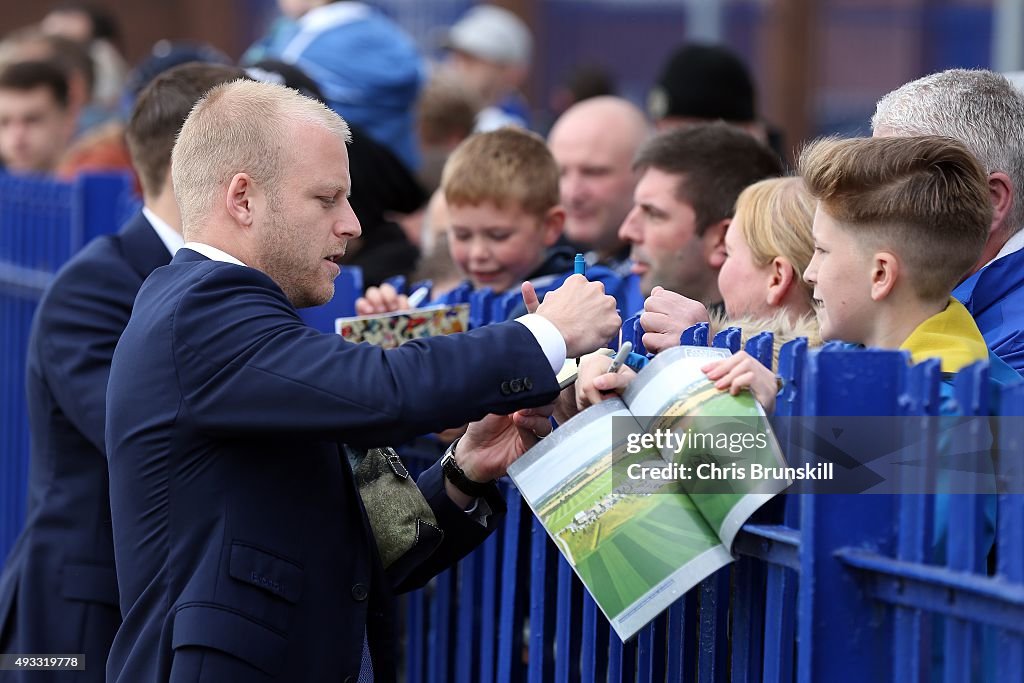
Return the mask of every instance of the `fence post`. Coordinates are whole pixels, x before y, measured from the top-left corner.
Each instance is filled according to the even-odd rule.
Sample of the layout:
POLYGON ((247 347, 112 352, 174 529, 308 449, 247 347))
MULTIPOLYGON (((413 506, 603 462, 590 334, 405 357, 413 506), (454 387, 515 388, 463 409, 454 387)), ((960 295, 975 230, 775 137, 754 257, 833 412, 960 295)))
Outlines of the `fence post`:
MULTIPOLYGON (((801 528, 797 679, 802 683, 828 680, 835 683, 893 680, 892 625, 885 612, 875 607, 854 579, 834 555, 842 547, 870 547, 879 553, 893 554, 897 527, 897 497, 885 495, 807 495, 802 497, 801 528)), ((838 416, 898 415, 897 404, 903 381, 906 356, 902 352, 851 350, 833 345, 808 354, 803 379, 805 415, 838 416)), ((804 427, 796 439, 813 442, 825 438, 804 427)), ((842 449, 842 431, 833 434, 835 446, 842 449)))

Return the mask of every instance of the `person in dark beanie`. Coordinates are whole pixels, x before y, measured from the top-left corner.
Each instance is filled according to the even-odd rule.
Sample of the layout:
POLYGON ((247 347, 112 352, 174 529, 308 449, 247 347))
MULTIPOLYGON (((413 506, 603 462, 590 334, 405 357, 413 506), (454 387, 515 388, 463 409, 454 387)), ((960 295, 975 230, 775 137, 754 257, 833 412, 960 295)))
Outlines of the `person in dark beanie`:
POLYGON ((679 48, 670 56, 649 95, 647 104, 649 116, 659 131, 669 130, 684 125, 721 120, 745 130, 762 142, 768 142, 768 131, 757 115, 755 87, 750 73, 743 61, 732 51, 720 45, 688 44, 679 48))

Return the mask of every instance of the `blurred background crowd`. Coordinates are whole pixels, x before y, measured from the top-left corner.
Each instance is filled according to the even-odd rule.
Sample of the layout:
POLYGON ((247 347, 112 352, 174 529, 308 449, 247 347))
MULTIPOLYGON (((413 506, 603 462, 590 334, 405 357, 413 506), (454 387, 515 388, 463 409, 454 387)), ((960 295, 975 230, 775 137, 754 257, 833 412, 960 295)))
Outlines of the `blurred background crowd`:
POLYGON ((690 121, 725 119, 767 142, 787 162, 802 142, 823 134, 866 134, 877 97, 921 75, 957 66, 1011 71, 1021 66, 1024 1, 1011 0, 514 0, 482 4, 471 0, 375 0, 367 2, 316 0, 132 1, 12 3, 0 17, 0 162, 9 173, 44 173, 67 179, 85 170, 132 169, 122 130, 136 96, 157 74, 191 60, 240 64, 257 78, 283 81, 325 101, 355 126, 353 203, 364 229, 362 243, 349 258, 363 267, 366 285, 396 274, 438 277, 447 251, 435 249, 444 232, 432 229, 427 200, 438 186, 447 155, 470 133, 514 123, 547 136, 558 117, 576 101, 614 94, 636 104, 656 129, 690 121))

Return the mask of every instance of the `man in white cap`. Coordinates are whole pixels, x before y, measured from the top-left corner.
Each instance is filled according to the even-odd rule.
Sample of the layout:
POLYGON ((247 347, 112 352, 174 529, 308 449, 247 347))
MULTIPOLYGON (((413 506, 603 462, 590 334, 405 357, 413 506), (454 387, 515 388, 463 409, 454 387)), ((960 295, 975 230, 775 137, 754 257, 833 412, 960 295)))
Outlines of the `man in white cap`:
POLYGON ((489 4, 473 6, 450 30, 444 44, 451 52, 446 67, 459 81, 473 92, 484 106, 477 118, 476 131, 489 131, 505 125, 516 125, 527 127, 527 112, 525 104, 517 91, 526 80, 531 56, 533 39, 529 29, 520 18, 508 10, 489 4))

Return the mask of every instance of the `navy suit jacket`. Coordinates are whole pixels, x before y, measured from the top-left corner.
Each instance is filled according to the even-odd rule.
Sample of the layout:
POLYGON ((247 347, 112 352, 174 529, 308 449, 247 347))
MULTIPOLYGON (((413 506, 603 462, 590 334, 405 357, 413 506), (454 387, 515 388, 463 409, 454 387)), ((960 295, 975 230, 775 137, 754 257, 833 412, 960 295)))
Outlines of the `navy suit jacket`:
POLYGON ((117 234, 94 239, 59 272, 36 311, 29 343, 27 363, 27 397, 32 439, 26 524, 9 557, 0 580, 0 651, 12 653, 85 653, 87 670, 84 674, 36 671, 30 673, 0 672, 0 681, 68 681, 102 681, 107 652, 120 621, 111 532, 106 459, 104 453, 105 391, 114 348, 129 319, 136 294, 146 277, 155 269, 170 262, 170 254, 141 212, 117 234))
MULTIPOLYGON (((211 681, 222 683, 257 681, 339 681, 358 674, 365 632, 378 681, 393 678, 395 658, 385 615, 391 590, 416 587, 478 545, 497 524, 493 514, 484 527, 448 500, 437 464, 417 482, 446 533, 441 548, 400 587, 387 585, 349 465, 340 454, 340 442, 366 448, 400 443, 417 435, 460 425, 483 416, 546 403, 558 393, 553 371, 534 336, 520 323, 502 323, 464 334, 415 341, 389 351, 307 328, 278 286, 259 270, 211 260, 183 248, 169 266, 156 270, 140 291, 132 318, 115 352, 108 390, 107 437, 115 550, 124 619, 108 658, 108 680, 128 683, 211 681)), ((500 513, 504 506, 495 491, 488 505, 500 513)))

